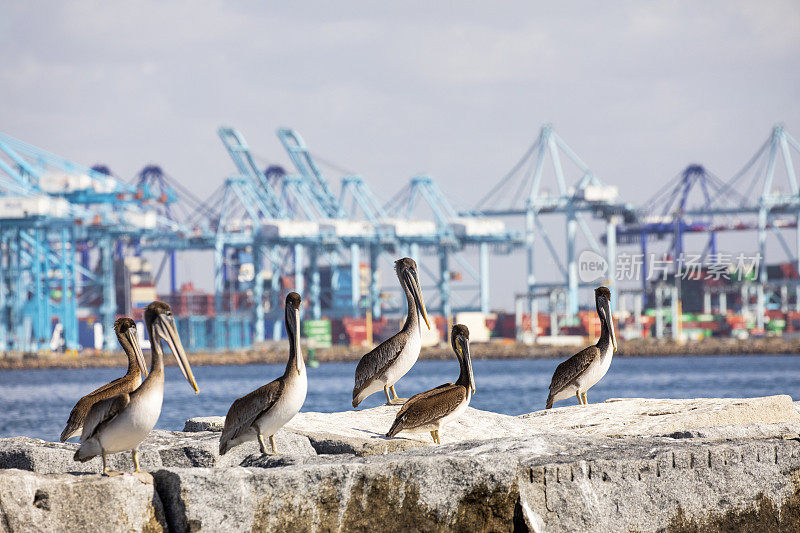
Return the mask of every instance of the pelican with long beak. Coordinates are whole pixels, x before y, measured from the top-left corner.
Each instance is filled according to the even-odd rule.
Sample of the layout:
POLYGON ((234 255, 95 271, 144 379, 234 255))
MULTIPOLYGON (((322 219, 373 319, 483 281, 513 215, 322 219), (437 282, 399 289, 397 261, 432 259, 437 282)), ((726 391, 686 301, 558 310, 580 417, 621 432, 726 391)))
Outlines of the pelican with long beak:
POLYGON ((581 405, 588 405, 587 391, 608 373, 613 354, 618 349, 610 306, 611 292, 607 287, 602 286, 595 289, 596 308, 601 324, 601 334, 597 343, 584 349, 558 365, 552 378, 546 403, 546 409, 551 408, 554 402, 570 397, 574 394, 581 405))
POLYGON ((355 372, 355 385, 353 391, 353 407, 357 407, 365 398, 383 389, 387 400, 387 405, 404 403, 406 398, 398 398, 393 385, 410 370, 418 359, 421 348, 421 330, 419 316, 420 314, 429 330, 430 326, 420 287, 416 262, 410 258, 404 258, 395 262, 395 270, 406 296, 408 308, 407 319, 399 332, 379 345, 360 359, 355 372))
POLYGON ((441 444, 440 431, 444 425, 460 416, 469 404, 471 397, 475 392, 475 384, 469 346, 469 332, 467 327, 461 324, 457 324, 452 327, 451 343, 460 365, 460 372, 456 384, 448 383, 427 391, 412 396, 398 412, 395 420, 386 437, 393 437, 402 431, 421 432, 429 431, 435 444, 441 444))
POLYGON ((289 357, 284 374, 271 382, 234 401, 227 414, 220 440, 219 451, 221 456, 233 447, 248 441, 258 440, 261 453, 268 454, 264 440, 264 435, 268 435, 273 455, 278 453, 274 434, 297 414, 304 403, 307 391, 307 374, 300 346, 298 330, 301 299, 299 294, 292 292, 287 295, 285 306, 285 325, 289 341, 289 357))
POLYGON ((121 317, 114 322, 114 329, 119 343, 128 357, 128 368, 125 375, 93 391, 80 399, 70 413, 66 426, 62 432, 60 438, 61 442, 80 434, 84 421, 92 406, 98 402, 125 393, 130 393, 140 386, 143 376, 147 377, 147 368, 137 335, 136 323, 128 317, 121 317))
POLYGON ((141 472, 138 457, 138 446, 154 427, 160 415, 162 405, 164 385, 164 366, 162 340, 166 342, 176 359, 180 370, 195 392, 199 391, 176 328, 170 305, 163 302, 155 301, 147 306, 144 316, 151 344, 152 361, 150 373, 138 388, 130 393, 123 393, 94 404, 86 417, 80 440, 81 444, 74 457, 78 461, 84 462, 98 455, 102 456, 104 473, 108 475, 119 474, 108 470, 106 460, 107 454, 131 450, 135 472, 141 472))

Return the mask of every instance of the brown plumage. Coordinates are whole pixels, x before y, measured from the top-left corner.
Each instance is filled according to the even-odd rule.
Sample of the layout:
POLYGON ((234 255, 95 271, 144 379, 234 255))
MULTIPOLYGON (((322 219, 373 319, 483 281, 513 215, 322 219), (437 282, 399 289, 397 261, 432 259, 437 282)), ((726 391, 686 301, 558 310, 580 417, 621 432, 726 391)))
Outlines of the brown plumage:
POLYGON ((603 377, 608 370, 613 353, 616 349, 616 338, 613 326, 613 319, 610 309, 611 291, 606 287, 602 286, 595 289, 595 305, 601 324, 601 334, 596 344, 585 348, 557 366, 552 378, 546 403, 546 409, 551 408, 555 402, 575 394, 581 404, 587 404, 588 400, 586 395, 587 391, 603 377))
MULTIPOLYGON (((127 407, 130 402, 130 395, 127 393, 123 393, 114 397, 108 398, 94 404, 84 423, 84 427, 81 437, 81 443, 91 438, 115 417, 127 407)), ((97 455, 82 454, 80 447, 75 453, 73 459, 76 461, 85 462, 95 457, 97 455)))
POLYGON ((297 293, 292 292, 286 297, 285 312, 285 324, 290 347, 289 356, 284 374, 267 384, 234 401, 228 411, 219 443, 219 454, 223 455, 232 448, 255 437, 259 442, 262 453, 267 453, 263 440, 265 436, 269 438, 273 448, 273 453, 277 453, 274 437, 274 433, 295 416, 302 406, 305 399, 307 388, 307 377, 300 347, 298 327, 301 298, 297 293))
POLYGON ((574 381, 578 377, 596 360, 601 357, 600 349, 595 345, 590 345, 557 366, 550 385, 548 398, 546 404, 546 409, 552 408, 555 396, 574 381))
POLYGON ((254 428, 254 424, 258 418, 269 411, 280 397, 285 387, 285 377, 281 376, 275 380, 234 401, 227 413, 222 434, 220 439, 219 454, 224 455, 229 449, 231 441, 239 437, 244 433, 254 428))
POLYGON ((387 434, 390 438, 395 436, 401 431, 425 429, 431 431, 435 443, 439 444, 439 437, 438 432, 442 424, 455 417, 467 406, 474 391, 474 380, 468 341, 469 337, 469 332, 466 326, 457 323, 452 329, 451 338, 451 344, 459 362, 460 370, 459 377, 456 383, 448 383, 427 391, 412 396, 401 408, 398 412, 395 420, 387 434))
POLYGON ((401 431, 421 428, 435 423, 456 410, 461 403, 467 398, 467 388, 462 385, 447 383, 433 389, 414 395, 405 403, 397 414, 396 418, 387 435, 389 437, 394 437, 401 431))
POLYGON ((80 433, 85 419, 93 405, 98 402, 125 393, 130 393, 141 385, 143 373, 142 364, 137 359, 137 354, 141 354, 141 350, 138 346, 138 338, 136 332, 136 323, 128 317, 122 317, 115 320, 114 327, 117 338, 128 358, 128 369, 124 376, 102 386, 81 398, 71 411, 66 425, 60 436, 61 443, 80 433))

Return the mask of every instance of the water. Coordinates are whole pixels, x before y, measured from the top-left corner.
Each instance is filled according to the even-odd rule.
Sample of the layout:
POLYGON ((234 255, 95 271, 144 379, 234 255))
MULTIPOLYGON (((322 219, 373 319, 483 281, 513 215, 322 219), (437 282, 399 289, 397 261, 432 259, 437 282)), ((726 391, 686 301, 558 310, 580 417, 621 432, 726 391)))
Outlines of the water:
MULTIPOLYGON (((782 394, 800 398, 800 356, 795 355, 615 358, 607 376, 588 392, 590 403, 614 397, 686 398, 695 397, 747 397, 782 394)), ((122 374, 122 369, 61 369, 0 371, 0 437, 23 435, 50 440, 57 440, 72 407, 81 396, 122 374), (39 405, 39 399, 47 399, 47 404, 39 405)), ((193 368, 201 393, 196 397, 176 367, 167 367, 165 398, 158 429, 182 430, 185 419, 193 416, 224 415, 233 400, 277 377, 283 372, 284 365, 250 365, 246 366, 201 366, 193 368)), ((508 360, 477 360, 473 362, 477 391, 470 404, 475 408, 515 415, 543 409, 551 376, 559 360, 508 360)), ((355 362, 323 364, 309 371, 309 391, 303 410, 329 412, 350 410, 355 362)), ((420 361, 396 386, 399 395, 406 396, 454 380, 459 372, 455 359, 451 361, 420 361)), ((379 392, 365 400, 361 407, 373 407, 386 401, 379 392)), ((560 401, 556 406, 576 404, 576 399, 560 401)))

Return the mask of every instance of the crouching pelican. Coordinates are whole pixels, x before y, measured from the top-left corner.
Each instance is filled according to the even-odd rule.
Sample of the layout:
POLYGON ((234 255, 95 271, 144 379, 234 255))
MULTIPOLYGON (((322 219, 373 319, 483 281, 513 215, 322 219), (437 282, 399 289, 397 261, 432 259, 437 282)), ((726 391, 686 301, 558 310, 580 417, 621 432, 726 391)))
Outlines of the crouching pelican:
POLYGON ((441 444, 439 432, 444 425, 458 417, 466 409, 475 390, 475 386, 469 344, 469 332, 466 326, 459 324, 452 327, 451 343, 460 365, 460 374, 455 384, 448 383, 427 391, 412 396, 398 412, 395 420, 386 437, 393 437, 402 431, 422 432, 429 431, 435 444, 441 444))
POLYGON ((219 453, 223 455, 232 448, 244 442, 257 439, 262 454, 268 454, 263 436, 268 434, 273 454, 278 454, 274 434, 297 414, 304 403, 307 391, 307 376, 304 362, 300 347, 298 329, 301 298, 299 294, 292 292, 287 295, 285 306, 285 325, 289 341, 289 357, 284 374, 266 385, 234 401, 227 414, 220 440, 219 453))
POLYGON ((610 290, 604 286, 595 289, 596 308, 601 324, 601 335, 597 343, 584 349, 558 365, 554 373, 549 389, 550 390, 546 403, 546 409, 551 408, 554 402, 576 395, 580 404, 588 405, 587 391, 606 374, 610 366, 613 354, 617 349, 617 345, 611 312, 609 303, 611 296, 610 290))
POLYGON ((106 454, 131 450, 135 472, 141 472, 138 459, 138 446, 154 427, 160 415, 162 405, 164 384, 164 368, 162 340, 166 341, 176 360, 181 371, 196 393, 199 391, 177 331, 170 306, 164 302, 156 301, 148 305, 144 314, 146 325, 151 343, 152 363, 149 375, 136 390, 103 400, 94 404, 85 418, 81 439, 81 444, 74 457, 78 461, 84 462, 98 455, 102 456, 104 473, 108 475, 118 474, 107 471, 106 454))
POLYGON ((128 357, 128 369, 125 375, 93 391, 80 399, 70 413, 66 426, 62 432, 60 438, 61 442, 80 434, 84 421, 92 406, 98 402, 125 393, 130 393, 140 386, 143 376, 147 377, 147 368, 138 339, 135 321, 127 317, 121 317, 114 322, 114 329, 119 343, 128 357))
POLYGON ((399 332, 379 345, 361 358, 356 369, 352 404, 355 408, 367 397, 376 392, 383 390, 386 396, 387 404, 403 404, 407 399, 398 397, 393 385, 410 370, 418 359, 421 348, 421 330, 419 318, 420 313, 428 328, 430 327, 419 284, 418 273, 416 262, 410 258, 404 258, 395 262, 395 270, 406 296, 408 309, 407 319, 399 332))

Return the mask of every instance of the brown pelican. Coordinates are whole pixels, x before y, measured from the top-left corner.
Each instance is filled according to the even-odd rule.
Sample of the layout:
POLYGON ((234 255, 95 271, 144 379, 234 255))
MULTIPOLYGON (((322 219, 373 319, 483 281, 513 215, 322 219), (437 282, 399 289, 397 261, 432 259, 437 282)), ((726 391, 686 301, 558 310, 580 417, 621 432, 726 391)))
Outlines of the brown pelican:
POLYGON ((475 390, 475 385, 469 346, 469 332, 466 326, 458 324, 452 327, 451 342, 460 365, 460 374, 455 384, 448 383, 427 391, 412 396, 399 411, 393 424, 386 436, 391 437, 402 431, 422 432, 429 431, 435 444, 441 444, 439 432, 444 425, 456 418, 466 409, 475 390))
POLYGON ((274 434, 297 414, 305 401, 307 389, 307 376, 304 362, 300 347, 298 329, 301 298, 299 294, 292 292, 287 295, 285 306, 285 325, 289 341, 289 356, 285 372, 282 376, 246 395, 234 401, 227 414, 220 440, 219 453, 223 455, 233 447, 245 442, 257 439, 262 454, 268 454, 263 436, 268 434, 273 454, 278 454, 274 434))
POLYGON ((546 404, 546 409, 551 408, 554 402, 576 395, 580 404, 588 405, 587 391, 603 377, 609 369, 613 354, 617 349, 617 345, 611 312, 609 303, 611 296, 610 290, 604 286, 595 289, 596 308, 601 324, 601 335, 597 343, 584 349, 558 365, 553 375, 546 404))
POLYGON ((75 460, 84 462, 98 455, 102 456, 104 474, 117 474, 107 471, 106 454, 131 450, 135 472, 140 472, 137 447, 154 427, 160 415, 163 397, 164 381, 164 368, 162 340, 166 341, 176 360, 181 371, 196 393, 199 391, 177 331, 170 306, 164 302, 156 301, 147 306, 144 315, 151 344, 152 361, 150 374, 137 389, 130 393, 124 393, 97 403, 93 406, 87 415, 80 440, 81 444, 74 457, 75 460))
POLYGON ((125 375, 97 389, 80 399, 71 411, 66 426, 60 436, 61 443, 80 433, 84 421, 91 407, 98 402, 125 393, 129 393, 136 389, 142 383, 142 376, 147 376, 147 368, 138 339, 135 321, 127 317, 121 317, 114 322, 114 329, 119 343, 128 357, 128 369, 125 375))
POLYGON ((421 346, 421 333, 419 317, 420 312, 429 330, 430 328, 419 284, 416 262, 410 258, 404 258, 395 262, 395 270, 406 296, 408 308, 408 314, 404 325, 399 332, 379 345, 360 359, 355 372, 355 386, 353 390, 353 407, 357 407, 365 398, 382 389, 387 397, 387 404, 403 404, 406 398, 398 398, 393 385, 410 370, 419 357, 421 346))

